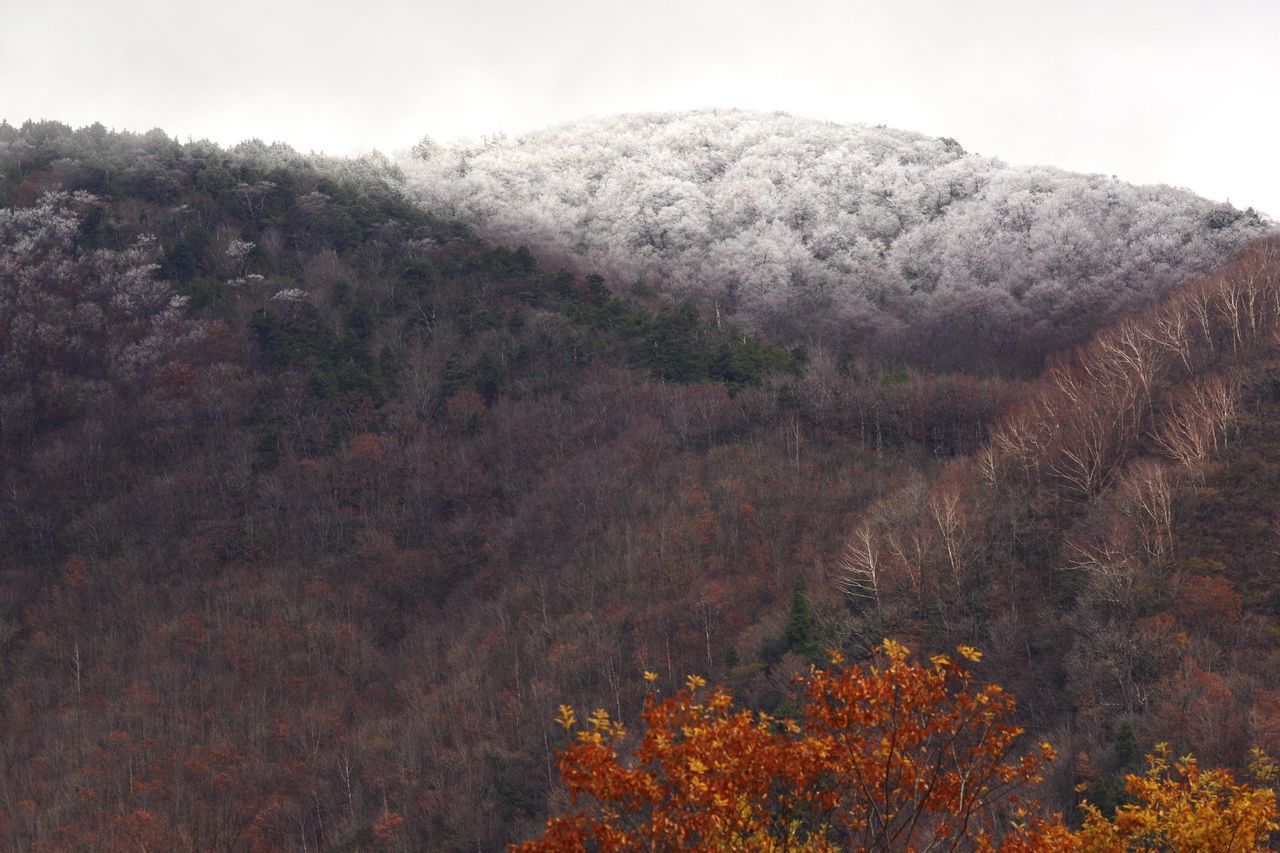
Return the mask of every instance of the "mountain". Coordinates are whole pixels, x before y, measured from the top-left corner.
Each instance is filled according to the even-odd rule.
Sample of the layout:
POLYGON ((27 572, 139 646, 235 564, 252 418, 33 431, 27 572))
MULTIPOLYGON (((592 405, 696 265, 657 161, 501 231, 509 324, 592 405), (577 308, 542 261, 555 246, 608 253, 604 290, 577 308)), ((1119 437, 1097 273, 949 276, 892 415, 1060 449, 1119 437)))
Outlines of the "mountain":
POLYGON ((417 196, 432 210, 467 219, 496 241, 528 245, 542 258, 571 258, 584 269, 599 271, 624 288, 639 279, 675 301, 691 300, 719 319, 784 340, 833 346, 934 368, 1037 366, 1048 353, 1084 342, 1097 329, 1151 302, 1177 282, 1209 272, 1273 226, 1257 215, 1165 186, 1135 186, 1105 176, 1076 174, 1048 167, 1017 167, 966 152, 955 140, 878 127, 820 122, 779 114, 709 110, 681 113, 626 115, 569 124, 511 139, 495 138, 482 145, 439 146, 427 138, 402 162, 417 196))
POLYGON ((1252 744, 1277 749, 1274 629, 1276 334, 1280 287, 1274 240, 1258 242, 1210 277, 1182 284, 1025 379, 974 341, 955 369, 926 372, 851 345, 798 348, 792 335, 744 333, 710 309, 601 277, 540 247, 502 246, 414 202, 422 186, 384 157, 333 161, 254 141, 235 147, 33 121, 0 129, 0 847, 171 849, 318 848, 494 849, 532 834, 562 799, 553 763, 565 737, 553 721, 562 702, 635 721, 648 689, 674 690, 694 673, 733 685, 741 703, 781 716, 795 710, 791 679, 833 646, 855 661, 888 635, 928 653, 961 639, 988 652, 978 676, 1006 683, 1021 699, 1022 724, 1063 751, 1042 800, 1069 809, 1082 783, 1096 803, 1114 802, 1116 774, 1160 738, 1195 749, 1207 762, 1240 765, 1252 744))

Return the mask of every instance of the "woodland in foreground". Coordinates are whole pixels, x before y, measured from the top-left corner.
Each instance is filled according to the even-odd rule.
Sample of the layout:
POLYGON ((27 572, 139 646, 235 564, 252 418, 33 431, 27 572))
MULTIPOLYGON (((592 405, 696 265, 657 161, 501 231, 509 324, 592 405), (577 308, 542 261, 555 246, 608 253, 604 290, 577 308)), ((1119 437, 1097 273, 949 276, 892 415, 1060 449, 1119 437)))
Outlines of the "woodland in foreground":
MULTIPOLYGON (((581 259, 495 244, 419 205, 391 160, 327 161, 252 142, 234 148, 34 122, 0 131, 0 847, 19 849, 492 849, 532 836, 567 802, 556 765, 559 705, 607 709, 613 720, 637 720, 651 685, 674 692, 692 672, 731 687, 740 705, 787 720, 801 713, 792 680, 835 648, 857 662, 889 636, 931 655, 966 643, 986 650, 981 675, 1019 696, 1017 723, 1060 753, 1031 794, 1078 826, 1081 798, 1109 816, 1156 743, 1244 775, 1253 748, 1280 754, 1280 593, 1271 577, 1280 547, 1280 243, 1263 237, 1211 275, 1145 295, 1143 305, 1072 350, 1052 336, 1010 355, 973 354, 974 372, 941 371, 924 336, 882 352, 874 340, 818 335, 803 342, 760 324, 756 338, 664 288, 602 278, 581 259)), ((1223 219, 1206 203, 1188 247, 1223 231, 1223 219)))
POLYGON ((995 684, 977 686, 971 668, 983 655, 970 645, 917 663, 903 645, 886 639, 866 665, 846 665, 839 652, 829 652, 831 665, 801 677, 803 705, 795 719, 734 708, 732 692, 691 675, 682 691, 664 699, 655 693, 646 698, 643 733, 632 754, 618 748, 633 739, 625 726, 600 708, 580 725, 573 708, 563 705, 558 723, 576 736, 559 761, 565 786, 575 798, 572 812, 550 819, 543 837, 515 848, 520 853, 568 853, 581 850, 831 851, 876 850, 1087 851, 1097 853, 1157 849, 1213 853, 1261 848, 1276 828, 1276 762, 1255 748, 1249 767, 1255 783, 1237 783, 1229 771, 1202 769, 1192 756, 1171 760, 1167 744, 1157 744, 1144 773, 1125 775, 1126 801, 1109 814, 1084 800, 1082 828, 1074 831, 1020 792, 1041 780, 1041 770, 1057 756, 1052 744, 1018 745, 1024 730, 1011 723, 1017 700, 995 684))

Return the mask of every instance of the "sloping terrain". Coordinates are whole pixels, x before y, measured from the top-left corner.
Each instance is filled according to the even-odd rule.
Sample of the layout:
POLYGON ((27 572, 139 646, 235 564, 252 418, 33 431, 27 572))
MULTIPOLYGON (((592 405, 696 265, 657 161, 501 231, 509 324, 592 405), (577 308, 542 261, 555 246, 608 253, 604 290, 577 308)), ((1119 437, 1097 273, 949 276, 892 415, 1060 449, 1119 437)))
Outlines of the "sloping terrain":
POLYGON ((1276 722, 1280 627, 1274 568, 1280 548, 1280 482, 1275 475, 1276 418, 1280 411, 1280 240, 1260 242, 1212 277, 1180 287, 1150 311, 1105 330, 1077 353, 1054 364, 995 430, 981 452, 952 462, 929 483, 903 486, 873 505, 854 527, 845 555, 841 582, 854 614, 846 629, 866 638, 887 632, 939 647, 962 640, 990 650, 993 677, 1015 691, 1033 728, 1067 751, 1059 767, 1057 798, 1070 804, 1072 787, 1084 784, 1095 801, 1111 806, 1120 790, 1118 774, 1133 769, 1139 751, 1163 740, 1209 764, 1245 767, 1251 747, 1280 751, 1276 722))
POLYGON ((1274 243, 1262 243, 1214 277, 1182 286, 1031 381, 899 368, 834 347, 795 350, 742 334, 706 310, 537 263, 530 249, 495 246, 413 204, 393 163, 305 158, 283 146, 217 146, 43 123, 0 130, 0 847, 19 849, 492 849, 532 832, 556 798, 557 705, 565 702, 635 720, 650 670, 668 690, 693 672, 733 684, 742 702, 783 715, 794 707, 789 678, 834 645, 855 658, 889 635, 928 649, 963 639, 989 652, 982 673, 1017 692, 1028 728, 1066 752, 1045 800, 1069 807, 1077 781, 1105 803, 1119 769, 1157 738, 1178 739, 1210 762, 1240 763, 1249 744, 1275 744, 1275 477, 1277 275, 1274 243))
POLYGON ((385 162, 320 162, 275 145, 234 149, 45 123, 0 130, 0 519, 0 829, 5 847, 213 849, 403 845, 416 849, 492 849, 539 824, 553 777, 553 711, 562 700, 636 711, 645 667, 678 684, 687 672, 783 664, 756 693, 784 702, 792 649, 812 644, 782 629, 798 570, 837 550, 847 517, 901 473, 973 446, 1018 387, 1001 381, 882 372, 778 347, 706 324, 692 306, 668 309, 612 297, 604 281, 539 269, 527 251, 493 247, 411 205, 385 162))

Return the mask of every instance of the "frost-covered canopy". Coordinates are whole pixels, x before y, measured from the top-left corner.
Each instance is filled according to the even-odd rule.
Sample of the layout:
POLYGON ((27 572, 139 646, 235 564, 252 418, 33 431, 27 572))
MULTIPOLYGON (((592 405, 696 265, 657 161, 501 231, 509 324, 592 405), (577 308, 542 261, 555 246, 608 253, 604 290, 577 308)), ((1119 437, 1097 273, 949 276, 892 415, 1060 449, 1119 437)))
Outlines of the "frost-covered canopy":
POLYGON ((1041 167, 1012 167, 998 160, 966 153, 955 140, 878 127, 833 124, 774 114, 714 110, 671 114, 628 115, 561 126, 516 139, 487 140, 484 145, 444 147, 425 139, 407 159, 407 173, 421 200, 434 209, 477 222, 489 235, 552 255, 568 254, 622 284, 644 278, 672 299, 691 299, 742 327, 794 338, 820 338, 932 361, 974 351, 975 340, 988 340, 987 356, 1035 360, 1051 349, 1076 343, 1116 315, 1141 306, 1179 280, 1208 272, 1269 227, 1258 216, 1166 186, 1133 186, 1112 178, 1041 167))

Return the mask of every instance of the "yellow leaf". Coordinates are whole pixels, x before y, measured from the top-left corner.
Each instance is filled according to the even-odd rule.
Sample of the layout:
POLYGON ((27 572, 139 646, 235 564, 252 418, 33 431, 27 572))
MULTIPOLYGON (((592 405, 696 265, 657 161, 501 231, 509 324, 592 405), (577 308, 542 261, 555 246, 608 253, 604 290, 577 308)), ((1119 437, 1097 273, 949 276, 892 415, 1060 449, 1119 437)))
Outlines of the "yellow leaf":
POLYGON ((890 639, 885 639, 881 644, 880 649, 889 659, 895 663, 900 663, 906 659, 909 653, 909 649, 904 645, 890 639))

